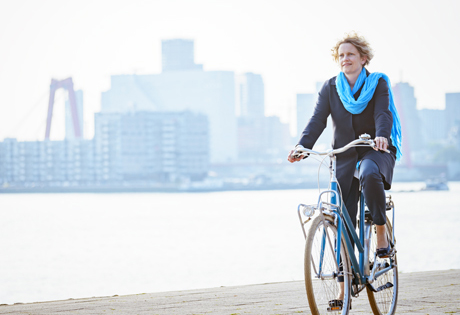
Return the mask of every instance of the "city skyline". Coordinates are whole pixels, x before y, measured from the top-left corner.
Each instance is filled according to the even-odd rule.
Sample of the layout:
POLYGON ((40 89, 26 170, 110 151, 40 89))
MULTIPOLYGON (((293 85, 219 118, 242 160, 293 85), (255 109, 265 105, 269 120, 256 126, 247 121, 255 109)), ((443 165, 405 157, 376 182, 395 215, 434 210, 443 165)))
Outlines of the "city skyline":
MULTIPOLYGON (((42 140, 50 82, 52 78, 61 79, 72 76, 77 90, 83 90, 85 97, 86 138, 93 136, 93 114, 100 110, 101 93, 109 89, 110 76, 120 74, 155 74, 161 72, 161 39, 186 38, 195 40, 195 60, 207 71, 220 70, 238 73, 254 72, 262 75, 265 85, 266 115, 280 115, 284 122, 294 123, 296 94, 314 92, 315 83, 335 75, 339 70, 330 58, 330 48, 345 31, 356 30, 368 38, 376 54, 368 70, 386 72, 394 84, 400 81, 408 82, 414 87, 418 108, 443 108, 445 101, 445 93, 460 91, 460 80, 456 74, 460 68, 454 57, 460 46, 455 36, 460 24, 456 17, 460 4, 454 1, 408 1, 402 2, 390 1, 372 20, 356 17, 373 15, 375 10, 367 2, 357 1, 355 6, 344 8, 339 1, 328 4, 319 2, 287 1, 283 5, 268 1, 236 1, 229 5, 202 0, 194 2, 173 1, 159 5, 140 1, 123 2, 89 1, 70 2, 46 1, 38 3, 32 1, 2 2, 0 13, 0 39, 5 49, 0 50, 0 140, 8 136, 26 140, 42 140)), ((64 135, 64 105, 56 107, 53 130, 64 135)))

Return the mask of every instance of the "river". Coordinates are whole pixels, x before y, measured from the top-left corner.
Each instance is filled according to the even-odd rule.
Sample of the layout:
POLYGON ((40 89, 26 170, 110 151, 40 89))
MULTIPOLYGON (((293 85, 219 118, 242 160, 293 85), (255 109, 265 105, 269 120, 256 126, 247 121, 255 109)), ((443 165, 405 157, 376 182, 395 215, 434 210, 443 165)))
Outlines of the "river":
MULTIPOLYGON (((31 302, 86 297, 131 294, 297 280, 303 280, 303 259, 304 241, 296 211, 298 203, 316 203, 317 189, 299 190, 210 192, 200 193, 30 194, 2 194, 0 214, 0 303, 31 302)), ((460 182, 449 183, 450 191, 407 191, 420 189, 422 183, 394 183, 392 195, 396 205, 396 228, 399 272, 406 272, 460 268, 460 253, 457 249, 460 239, 460 182)))

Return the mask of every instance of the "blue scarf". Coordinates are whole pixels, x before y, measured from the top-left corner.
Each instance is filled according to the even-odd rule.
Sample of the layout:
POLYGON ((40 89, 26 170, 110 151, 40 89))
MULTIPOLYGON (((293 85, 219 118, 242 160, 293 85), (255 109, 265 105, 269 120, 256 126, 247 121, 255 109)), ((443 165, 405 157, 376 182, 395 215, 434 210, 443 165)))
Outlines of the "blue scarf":
POLYGON ((389 88, 389 109, 393 116, 393 123, 391 131, 391 139, 397 150, 396 156, 399 161, 402 156, 402 136, 400 119, 393 98, 393 94, 389 78, 385 74, 376 72, 367 76, 364 66, 352 90, 351 89, 347 80, 343 72, 340 72, 336 80, 336 87, 340 98, 346 110, 352 114, 359 114, 363 112, 372 98, 379 80, 382 76, 386 81, 389 88), (356 101, 353 96, 360 88, 364 83, 364 86, 359 97, 356 101))

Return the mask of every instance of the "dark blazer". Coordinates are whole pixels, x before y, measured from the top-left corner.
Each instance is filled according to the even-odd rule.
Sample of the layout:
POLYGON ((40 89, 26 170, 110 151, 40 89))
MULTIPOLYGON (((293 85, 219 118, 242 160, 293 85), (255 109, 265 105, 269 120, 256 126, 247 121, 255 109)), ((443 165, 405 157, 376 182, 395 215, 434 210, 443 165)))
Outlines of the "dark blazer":
MULTIPOLYGON (((385 189, 391 189, 393 170, 395 164, 396 150, 390 139, 393 120, 391 111, 389 109, 389 88, 387 82, 381 77, 379 81, 373 96, 366 108, 361 114, 353 115, 344 108, 336 89, 336 76, 325 82, 319 94, 314 113, 303 132, 299 144, 307 148, 312 148, 326 126, 328 116, 331 115, 333 124, 333 131, 332 148, 339 148, 358 138, 360 134, 367 133, 373 138, 378 137, 385 137, 388 141, 391 154, 369 148, 353 148, 337 156, 337 178, 341 187, 344 198, 348 195, 353 178, 357 161, 366 158, 372 159, 379 167, 380 172, 383 176, 385 189)), ((362 87, 354 94, 355 100, 359 97, 362 87)))

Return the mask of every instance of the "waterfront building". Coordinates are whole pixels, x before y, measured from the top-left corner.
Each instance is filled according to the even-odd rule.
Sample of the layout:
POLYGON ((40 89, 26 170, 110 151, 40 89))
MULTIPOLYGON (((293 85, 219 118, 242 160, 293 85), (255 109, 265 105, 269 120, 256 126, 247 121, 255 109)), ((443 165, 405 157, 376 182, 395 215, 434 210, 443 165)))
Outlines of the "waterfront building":
POLYGON ((289 125, 281 122, 278 116, 265 117, 265 107, 264 84, 262 75, 253 73, 245 73, 237 76, 237 94, 238 128, 238 160, 247 162, 266 161, 277 159, 282 155, 284 157, 287 147, 290 143, 289 125))
POLYGON ((78 139, 74 140, 54 141, 30 141, 20 142, 15 139, 5 139, 0 145, 0 181, 3 185, 22 186, 45 186, 47 187, 69 185, 74 186, 87 184, 94 181, 94 155, 93 144, 91 140, 84 140, 78 139))
POLYGON ((160 113, 150 112, 130 112, 128 113, 96 113, 95 118, 95 136, 93 140, 35 141, 20 142, 15 139, 6 139, 0 143, 0 185, 19 187, 52 187, 108 185, 123 187, 123 185, 173 182, 177 180, 188 181, 202 180, 206 177, 209 169, 209 129, 206 115, 187 112, 160 113))
POLYGON ((235 77, 232 71, 203 71, 201 67, 192 67, 193 49, 193 41, 173 40, 171 41, 163 41, 163 70, 162 74, 142 75, 111 75, 111 86, 109 90, 102 93, 101 102, 101 113, 125 113, 135 111, 174 112, 190 111, 207 115, 209 126, 210 159, 214 163, 222 163, 234 161, 237 157, 237 123, 235 111, 235 77), (187 46, 183 51, 177 47, 187 46))
POLYGON ((237 89, 238 94, 237 98, 239 110, 239 116, 246 117, 265 117, 265 107, 264 84, 262 76, 259 74, 249 73, 245 73, 238 76, 237 89))
POLYGON ((450 132, 452 130, 451 129, 456 127, 460 129, 460 92, 456 92, 458 93, 446 93, 446 107, 447 127, 450 132))
POLYGON ((252 162, 259 161, 272 161, 280 158, 284 158, 289 149, 291 140, 289 128, 289 125, 281 122, 280 118, 276 116, 264 117, 251 117, 246 116, 238 118, 239 159, 242 161, 248 161, 252 162))
POLYGON ((406 82, 401 82, 394 85, 393 88, 394 101, 398 111, 401 120, 402 132, 402 145, 403 155, 402 159, 403 163, 409 166, 412 166, 412 161, 417 160, 417 156, 422 157, 425 142, 424 141, 421 128, 421 123, 418 110, 416 105, 417 101, 414 95, 414 88, 406 82))
MULTIPOLYGON (((315 82, 315 93, 311 94, 307 93, 297 94, 296 101, 297 131, 297 136, 296 143, 301 137, 303 131, 308 123, 314 112, 315 107, 317 102, 319 93, 321 89, 325 82, 315 82)), ((322 150, 331 148, 331 144, 333 136, 332 120, 330 116, 327 119, 326 127, 318 139, 315 144, 315 149, 322 150)))
POLYGON ((446 112, 445 110, 431 109, 419 109, 419 114, 421 125, 422 136, 425 141, 426 145, 437 143, 445 143, 447 140, 448 130, 446 112))
POLYGON ((255 161, 259 158, 263 158, 266 159, 267 142, 266 135, 266 128, 265 117, 253 117, 243 116, 238 118, 238 159, 241 161, 255 161))
POLYGON ((292 148, 292 144, 290 132, 290 128, 289 124, 282 122, 278 116, 270 116, 266 118, 266 124, 267 126, 266 131, 267 145, 266 145, 268 156, 279 159, 281 158, 284 160, 286 153, 292 148))
POLYGON ((178 179, 195 180, 201 180, 206 177, 209 167, 209 131, 207 118, 205 115, 188 112, 154 112, 135 111, 124 113, 97 113, 95 117, 95 135, 94 139, 96 158, 96 181, 106 183, 123 181, 124 182, 173 182, 178 179))
POLYGON ((315 95, 313 94, 302 93, 296 95, 296 108, 297 136, 297 140, 301 138, 302 133, 308 122, 313 113, 313 111, 315 104, 315 95))

